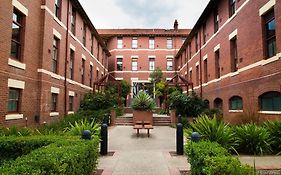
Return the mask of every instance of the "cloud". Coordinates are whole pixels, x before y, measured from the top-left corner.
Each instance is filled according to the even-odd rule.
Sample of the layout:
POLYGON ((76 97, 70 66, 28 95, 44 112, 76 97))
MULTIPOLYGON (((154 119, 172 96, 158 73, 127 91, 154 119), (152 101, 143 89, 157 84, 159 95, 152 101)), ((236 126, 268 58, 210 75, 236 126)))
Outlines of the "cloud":
POLYGON ((89 16, 96 28, 172 28, 174 20, 177 19, 179 22, 179 28, 192 28, 195 23, 205 7, 210 0, 142 0, 80 0, 80 2, 89 16))

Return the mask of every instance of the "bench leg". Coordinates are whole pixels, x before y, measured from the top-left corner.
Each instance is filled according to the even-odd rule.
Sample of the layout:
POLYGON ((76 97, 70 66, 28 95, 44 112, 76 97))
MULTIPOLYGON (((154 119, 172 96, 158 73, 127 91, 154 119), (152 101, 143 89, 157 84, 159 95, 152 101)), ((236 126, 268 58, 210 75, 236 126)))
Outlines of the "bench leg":
POLYGON ((137 137, 139 137, 139 129, 137 129, 137 137))
POLYGON ((149 129, 147 129, 147 132, 149 138, 150 136, 149 129))

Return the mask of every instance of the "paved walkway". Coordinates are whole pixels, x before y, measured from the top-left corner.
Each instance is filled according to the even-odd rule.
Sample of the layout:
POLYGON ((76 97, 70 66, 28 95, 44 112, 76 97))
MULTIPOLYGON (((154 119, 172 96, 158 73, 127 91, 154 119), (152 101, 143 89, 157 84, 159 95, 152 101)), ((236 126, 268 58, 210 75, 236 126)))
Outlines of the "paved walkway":
POLYGON ((117 126, 109 129, 109 152, 114 151, 113 156, 102 156, 99 160, 98 169, 103 169, 102 175, 107 175, 111 174, 116 175, 180 175, 180 170, 189 170, 190 167, 185 156, 171 156, 170 152, 176 152, 176 139, 175 141, 176 134, 176 130, 167 126, 154 126, 154 129, 152 130, 149 138, 147 137, 146 130, 141 130, 139 138, 136 135, 136 131, 130 126, 117 126))
POLYGON ((241 155, 239 158, 241 162, 241 163, 246 164, 253 166, 255 165, 256 169, 261 170, 276 170, 276 169, 280 170, 281 168, 281 156, 247 156, 241 155))

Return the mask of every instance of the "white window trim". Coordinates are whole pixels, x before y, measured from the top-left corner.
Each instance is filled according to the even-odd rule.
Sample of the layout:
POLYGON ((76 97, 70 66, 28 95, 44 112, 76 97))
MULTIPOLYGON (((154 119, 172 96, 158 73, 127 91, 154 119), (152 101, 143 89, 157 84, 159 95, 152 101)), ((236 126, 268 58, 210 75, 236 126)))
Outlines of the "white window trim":
POLYGON ((229 40, 231 40, 235 37, 237 36, 238 30, 236 28, 229 36, 229 40))
POLYGON ((267 2, 264 6, 259 9, 259 16, 261 16, 268 12, 269 10, 273 8, 276 3, 276 0, 271 0, 267 2))
POLYGON ((75 97, 73 96, 75 96, 75 92, 73 91, 69 91, 69 96, 75 97))
POLYGON ((140 57, 136 55, 131 56, 132 60, 134 58, 138 59, 140 57))
POLYGON ((200 61, 196 62, 195 66, 199 66, 199 62, 200 61))
POLYGON ((70 49, 72 49, 73 51, 77 51, 76 50, 75 46, 70 43, 70 49))
POLYGON ((218 51, 220 48, 220 44, 218 44, 218 45, 214 47, 214 52, 218 51))
POLYGON ((116 58, 123 58, 123 55, 117 55, 116 58))
POLYGON ((57 30, 53 28, 53 35, 60 40, 61 40, 61 35, 57 30))
POLYGON ((26 64, 20 62, 13 59, 9 58, 8 63, 8 65, 18 68, 24 70, 26 69, 26 64))
POLYGON ((203 61, 207 59, 208 57, 207 53, 203 58, 203 61))
POLYGON ((82 59, 85 60, 86 60, 86 56, 83 54, 81 54, 82 59))
POLYGON ((50 112, 50 116, 52 117, 60 115, 59 114, 59 112, 50 112))
POLYGON ((90 65, 93 66, 93 62, 90 61, 90 65))
POLYGON ((5 120, 10 120, 23 119, 23 114, 9 114, 5 115, 5 120))
POLYGON ((60 93, 60 89, 55 87, 51 87, 51 93, 58 94, 60 93))
POLYGON ((8 79, 8 87, 11 88, 24 89, 25 87, 25 82, 23 81, 16 80, 12 79, 8 79))
POLYGON ((149 55, 148 58, 156 58, 156 56, 154 55, 149 55))
POLYGON ((169 59, 169 58, 172 59, 175 57, 172 55, 167 55, 166 58, 169 59))
POLYGON ((242 113, 244 111, 242 110, 229 110, 229 113, 242 113))
POLYGON ((123 78, 122 77, 119 77, 115 78, 115 80, 123 80, 123 78))
POLYGON ((12 0, 12 5, 18 10, 26 16, 28 16, 28 9, 17 0, 12 0))
POLYGON ((259 111, 260 114, 272 114, 281 115, 281 111, 259 111))
POLYGON ((74 114, 74 111, 68 111, 68 114, 74 114))
POLYGON ((189 71, 192 71, 192 67, 191 68, 190 66, 189 71))

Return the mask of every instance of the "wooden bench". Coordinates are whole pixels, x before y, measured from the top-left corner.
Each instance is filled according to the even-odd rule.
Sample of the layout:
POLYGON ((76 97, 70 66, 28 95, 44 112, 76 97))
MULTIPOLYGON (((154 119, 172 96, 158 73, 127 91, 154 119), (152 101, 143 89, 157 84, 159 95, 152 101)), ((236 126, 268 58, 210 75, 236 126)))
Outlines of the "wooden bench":
POLYGON ((153 127, 150 122, 151 121, 136 121, 136 123, 133 128, 137 130, 137 137, 139 137, 139 130, 141 129, 145 129, 147 130, 147 134, 149 138, 150 136, 150 131, 149 133, 150 129, 153 129, 153 127))

